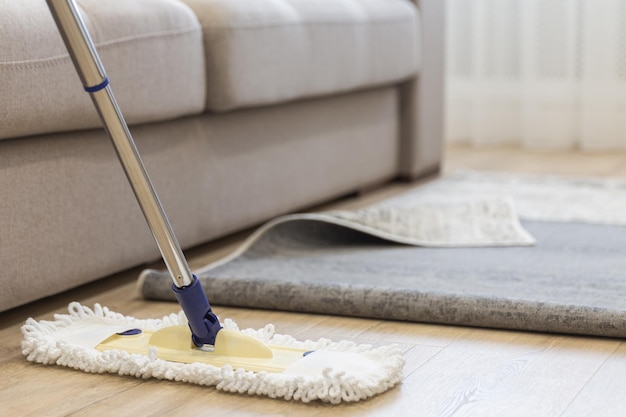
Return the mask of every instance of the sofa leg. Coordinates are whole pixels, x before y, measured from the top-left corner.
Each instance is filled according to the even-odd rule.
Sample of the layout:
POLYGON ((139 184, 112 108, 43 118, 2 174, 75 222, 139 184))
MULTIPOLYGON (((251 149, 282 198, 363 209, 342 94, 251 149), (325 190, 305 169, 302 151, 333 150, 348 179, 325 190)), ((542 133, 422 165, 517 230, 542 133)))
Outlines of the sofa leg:
POLYGON ((436 166, 414 173, 398 175, 397 180, 404 182, 414 182, 426 180, 431 180, 441 175, 442 171, 442 164, 437 164, 436 166))

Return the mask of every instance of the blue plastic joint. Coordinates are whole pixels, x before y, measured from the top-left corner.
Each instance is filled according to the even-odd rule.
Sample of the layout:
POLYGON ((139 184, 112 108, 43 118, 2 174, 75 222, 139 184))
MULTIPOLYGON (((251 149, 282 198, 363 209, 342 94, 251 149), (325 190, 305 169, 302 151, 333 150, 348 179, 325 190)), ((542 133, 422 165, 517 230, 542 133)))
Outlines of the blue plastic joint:
POLYGON ((188 320, 188 323, 192 333, 192 341, 198 347, 205 345, 214 345, 217 334, 222 327, 217 317, 213 312, 202 287, 196 276, 194 274, 192 284, 185 287, 178 287, 172 284, 172 289, 188 320))
POLYGON ((107 87, 109 83, 109 81, 108 77, 105 77, 103 81, 99 84, 94 86, 85 86, 83 87, 86 92, 93 93, 101 90, 107 87))

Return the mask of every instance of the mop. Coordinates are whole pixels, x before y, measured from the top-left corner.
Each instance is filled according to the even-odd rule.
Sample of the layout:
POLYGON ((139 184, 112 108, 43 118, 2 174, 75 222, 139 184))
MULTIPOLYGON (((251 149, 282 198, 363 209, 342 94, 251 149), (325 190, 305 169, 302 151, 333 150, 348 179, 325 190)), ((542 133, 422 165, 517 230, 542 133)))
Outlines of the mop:
POLYGON ((291 336, 276 334, 272 324, 258 330, 242 330, 231 320, 220 321, 212 309, 197 277, 192 274, 146 171, 125 121, 117 104, 101 61, 73 0, 46 0, 85 90, 89 93, 115 149, 173 281, 172 289, 183 311, 159 319, 139 320, 110 310, 97 304, 91 308, 74 302, 69 305, 68 314, 56 314, 53 321, 28 319, 22 327, 23 336, 22 351, 30 362, 64 366, 94 373, 108 372, 145 378, 157 378, 205 385, 229 392, 253 394, 306 402, 318 400, 335 404, 345 401, 358 401, 385 391, 400 382, 404 363, 403 353, 395 345, 376 347, 346 341, 334 342, 323 338, 318 341, 297 341, 291 336))

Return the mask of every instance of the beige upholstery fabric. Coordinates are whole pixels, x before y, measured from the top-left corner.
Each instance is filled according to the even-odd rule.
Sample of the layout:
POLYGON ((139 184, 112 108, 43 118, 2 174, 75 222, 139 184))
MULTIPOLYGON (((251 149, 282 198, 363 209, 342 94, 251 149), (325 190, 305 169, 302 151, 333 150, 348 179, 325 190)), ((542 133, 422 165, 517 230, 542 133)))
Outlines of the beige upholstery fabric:
POLYGON ((334 93, 395 82, 415 76, 420 63, 420 25, 418 11, 410 1, 402 0, 182 0, 190 6, 198 16, 204 31, 207 72, 207 108, 216 111, 282 102, 289 100, 334 93))
MULTIPOLYGON (((397 172, 398 139, 397 94, 394 87, 360 93, 216 115, 202 115, 161 123, 154 123, 131 128, 139 149, 181 245, 188 247, 285 213, 392 178, 397 172)), ((0 141, 0 307, 0 311, 59 292, 158 257, 158 252, 111 145, 102 131, 94 130, 0 141)))
POLYGON ((442 161, 444 144, 443 137, 444 122, 445 34, 445 1, 439 0, 412 0, 417 3, 421 14, 425 17, 422 26, 422 37, 423 41, 422 56, 422 65, 419 77, 412 79, 401 86, 400 100, 401 122, 401 137, 402 149, 399 164, 400 176, 406 179, 415 179, 438 170, 442 161))
MULTIPOLYGON (((203 111, 205 98, 205 79, 201 29, 193 12, 177 0, 79 0, 80 10, 96 44, 125 117, 131 123, 158 121, 203 111)), ((97 115, 75 72, 46 4, 43 0, 2 1, 0 12, 0 139, 5 138, 101 126, 97 115)))

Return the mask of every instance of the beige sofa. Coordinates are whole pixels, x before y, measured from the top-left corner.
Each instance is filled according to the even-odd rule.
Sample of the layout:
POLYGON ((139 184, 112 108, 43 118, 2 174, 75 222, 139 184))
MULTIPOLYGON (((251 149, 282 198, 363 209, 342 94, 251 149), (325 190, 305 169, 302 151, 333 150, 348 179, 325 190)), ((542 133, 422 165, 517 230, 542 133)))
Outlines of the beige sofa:
MULTIPOLYGON (((101 55, 115 93, 182 247, 189 247, 293 211, 396 178, 412 179, 437 170, 441 159, 443 76, 443 1, 423 0, 416 5, 408 0, 78 0, 80 9, 101 55)), ((0 312, 160 257, 111 146, 71 64, 44 0, 0 1, 0 312)))

